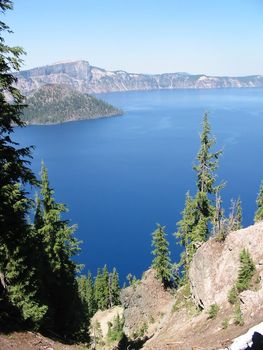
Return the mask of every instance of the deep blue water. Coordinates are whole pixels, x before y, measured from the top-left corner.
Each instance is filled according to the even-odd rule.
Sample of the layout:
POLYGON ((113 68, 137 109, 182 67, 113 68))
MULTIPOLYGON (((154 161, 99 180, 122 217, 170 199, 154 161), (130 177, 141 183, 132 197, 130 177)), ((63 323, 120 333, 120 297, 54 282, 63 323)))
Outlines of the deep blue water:
POLYGON ((106 263, 111 268, 115 265, 123 278, 130 272, 138 276, 149 267, 151 260, 151 233, 155 228, 155 222, 166 226, 173 258, 175 259, 179 252, 172 234, 176 229, 176 223, 180 218, 180 212, 183 208, 186 190, 195 191, 195 174, 191 168, 199 148, 199 136, 201 120, 204 112, 209 111, 213 134, 217 137, 217 148, 223 147, 224 151, 217 178, 227 180, 227 185, 223 192, 224 205, 228 209, 230 200, 240 195, 243 203, 244 225, 252 224, 256 197, 263 174, 263 89, 216 89, 214 90, 185 90, 113 93, 99 96, 114 105, 123 109, 125 113, 122 117, 68 123, 54 126, 33 126, 16 130, 15 137, 22 145, 36 145, 32 165, 34 172, 39 173, 42 158, 48 167, 51 185, 55 189, 56 199, 68 205, 71 222, 78 224, 77 236, 83 241, 81 254, 79 258, 92 272, 106 263))

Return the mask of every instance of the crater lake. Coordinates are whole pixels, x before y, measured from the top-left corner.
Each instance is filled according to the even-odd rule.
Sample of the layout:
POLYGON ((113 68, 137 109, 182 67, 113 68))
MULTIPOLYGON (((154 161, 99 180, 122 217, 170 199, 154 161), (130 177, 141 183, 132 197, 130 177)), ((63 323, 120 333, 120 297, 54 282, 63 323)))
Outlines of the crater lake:
POLYGON ((225 180, 226 185, 222 193, 224 207, 227 214, 231 198, 241 197, 243 212, 243 226, 252 224, 260 182, 263 178, 263 163, 262 159, 263 145, 263 89, 248 89, 174 90, 131 92, 105 94, 97 96, 124 110, 124 116, 46 126, 30 126, 21 129, 15 128, 15 140, 22 145, 36 145, 33 153, 32 168, 38 176, 42 159, 48 168, 51 187, 54 187, 56 200, 66 204, 70 211, 65 216, 70 219, 70 223, 79 225, 75 235, 83 242, 81 254, 77 259, 86 266, 85 271, 90 270, 95 274, 97 268, 107 264, 110 269, 115 266, 119 272, 122 282, 129 272, 139 277, 151 265, 151 233, 155 230, 156 222, 166 226, 173 261, 179 258, 180 248, 175 243, 174 232, 184 206, 185 194, 189 189, 195 195, 196 175, 192 168, 200 145, 199 135, 204 112, 208 112, 213 135, 218 139, 214 150, 223 148, 223 155, 220 159, 218 172, 218 182, 225 180))

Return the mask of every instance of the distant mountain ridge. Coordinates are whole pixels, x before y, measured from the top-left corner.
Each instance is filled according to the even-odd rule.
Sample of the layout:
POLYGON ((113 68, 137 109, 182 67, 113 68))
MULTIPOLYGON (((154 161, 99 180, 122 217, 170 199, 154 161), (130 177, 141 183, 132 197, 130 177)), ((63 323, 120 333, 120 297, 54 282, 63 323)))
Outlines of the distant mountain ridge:
POLYGON ((120 70, 114 71, 110 71, 90 65, 87 61, 76 61, 74 62, 63 62, 22 71, 16 74, 18 80, 17 85, 20 90, 26 95, 46 84, 61 84, 68 85, 79 92, 86 93, 102 93, 120 91, 152 90, 165 89, 198 89, 203 88, 207 89, 216 88, 248 88, 263 87, 263 76, 258 75, 239 77, 227 77, 209 76, 201 74, 199 75, 193 75, 185 73, 143 74, 130 73, 120 70))

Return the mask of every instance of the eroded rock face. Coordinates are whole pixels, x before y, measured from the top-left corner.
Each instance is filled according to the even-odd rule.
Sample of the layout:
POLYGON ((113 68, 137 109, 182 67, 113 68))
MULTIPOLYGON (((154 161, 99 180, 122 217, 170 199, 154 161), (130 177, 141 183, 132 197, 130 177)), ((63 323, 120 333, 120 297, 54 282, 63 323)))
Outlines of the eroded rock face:
POLYGON ((147 329, 145 333, 153 332, 153 325, 163 317, 167 311, 167 308, 173 300, 172 296, 169 292, 165 291, 161 283, 157 280, 155 271, 151 269, 145 272, 143 277, 139 284, 124 289, 121 294, 121 301, 124 308, 124 315, 125 321, 124 330, 127 335, 132 337, 133 333, 138 333, 145 325, 147 329))
POLYGON ((212 77, 204 75, 192 75, 185 73, 170 73, 150 75, 151 74, 135 74, 122 71, 110 71, 89 65, 88 61, 77 61, 75 62, 65 62, 32 69, 16 73, 18 80, 17 85, 23 94, 27 95, 31 92, 46 84, 67 84, 78 91, 84 93, 97 93, 119 91, 150 90, 165 89, 210 88, 247 87, 263 87, 263 76, 231 77, 212 77))
POLYGON ((116 318, 118 314, 121 319, 123 315, 123 308, 120 306, 115 306, 115 307, 102 311, 100 310, 95 313, 91 320, 91 335, 94 336, 94 329, 96 328, 96 324, 97 322, 100 326, 102 336, 104 339, 107 335, 109 326, 109 322, 113 323, 115 317, 116 318))
POLYGON ((262 286, 263 274, 263 222, 248 227, 229 234, 224 243, 218 243, 215 239, 211 239, 200 247, 194 256, 190 269, 190 281, 193 297, 197 305, 206 308, 214 303, 221 304, 226 301, 228 293, 236 281, 240 264, 239 257, 241 250, 245 248, 249 250, 252 258, 256 265, 257 271, 261 279, 258 291, 245 291, 240 295, 241 301, 241 307, 243 312, 253 312, 253 306, 258 307, 263 304, 263 290, 262 286))

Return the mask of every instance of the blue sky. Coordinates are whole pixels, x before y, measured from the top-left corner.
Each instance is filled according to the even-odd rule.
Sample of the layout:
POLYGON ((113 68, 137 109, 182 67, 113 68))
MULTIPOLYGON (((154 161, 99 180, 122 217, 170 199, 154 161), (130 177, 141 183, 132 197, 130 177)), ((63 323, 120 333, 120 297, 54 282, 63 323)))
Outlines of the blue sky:
POLYGON ((7 38, 8 43, 22 45, 27 52, 24 69, 52 63, 63 60, 74 60, 83 59, 89 61, 93 65, 112 70, 122 69, 130 72, 149 73, 176 72, 203 73, 213 75, 238 75, 263 74, 263 0, 74 0, 14 0, 14 10, 5 15, 4 19, 14 31, 13 35, 7 38))

